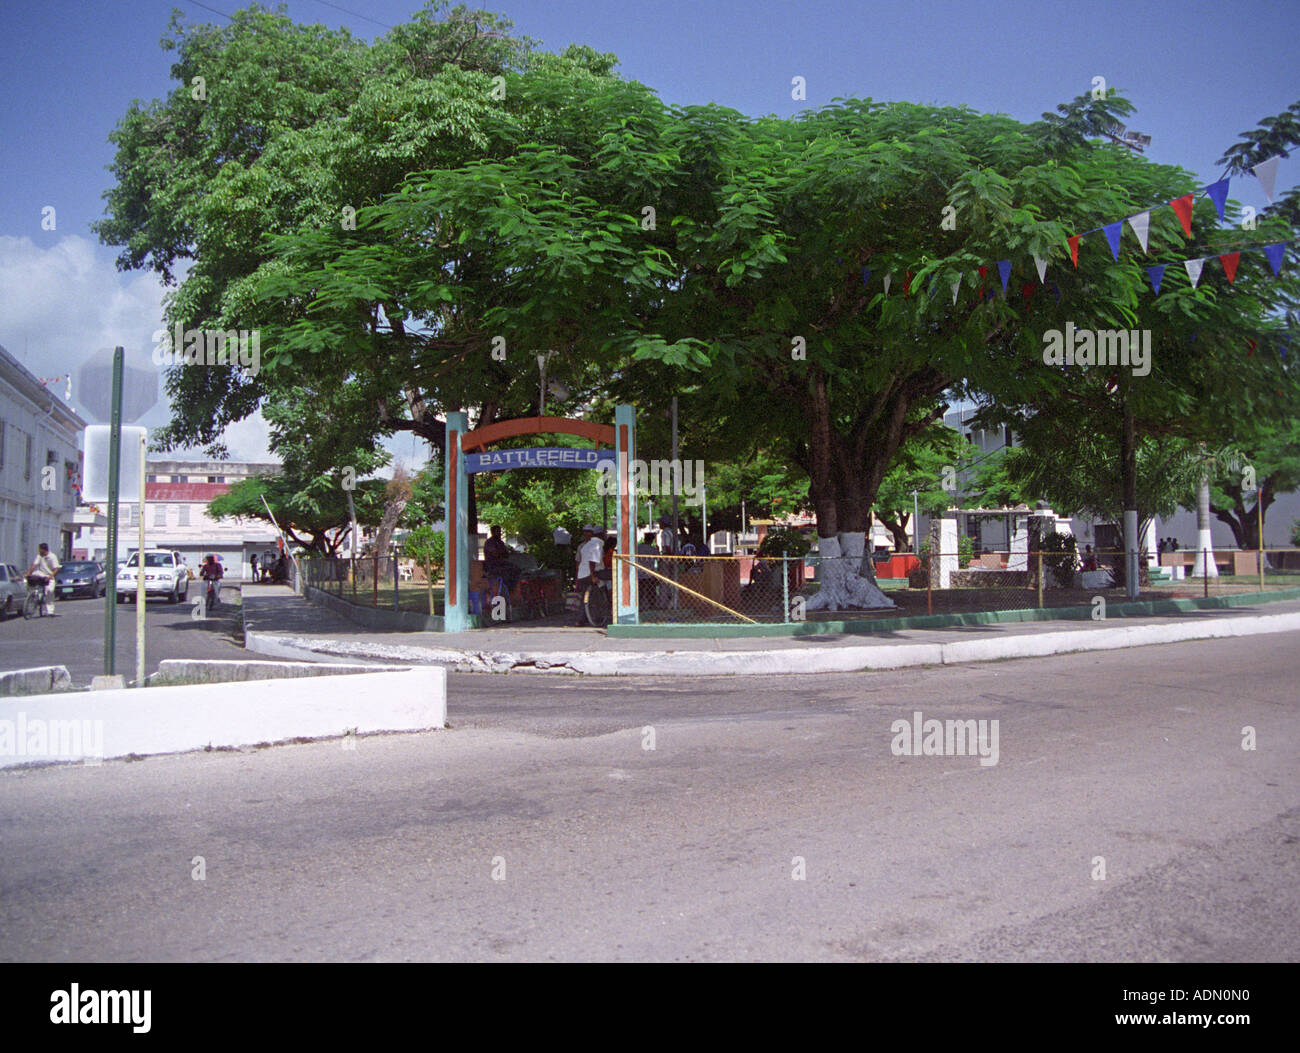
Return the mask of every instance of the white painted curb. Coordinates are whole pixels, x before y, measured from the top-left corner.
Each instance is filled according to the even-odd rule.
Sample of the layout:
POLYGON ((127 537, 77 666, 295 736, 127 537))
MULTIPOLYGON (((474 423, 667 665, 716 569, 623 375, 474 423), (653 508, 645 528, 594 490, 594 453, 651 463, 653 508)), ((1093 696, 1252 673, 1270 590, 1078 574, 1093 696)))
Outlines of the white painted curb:
POLYGON ((478 672, 532 671, 600 676, 659 675, 690 676, 721 675, 769 675, 849 672, 1018 658, 1300 630, 1300 611, 1276 615, 1226 617, 1207 614, 1187 623, 1148 625, 1112 625, 1093 629, 1019 634, 939 644, 826 645, 824 649, 755 651, 593 651, 518 653, 362 643, 318 637, 293 637, 250 632, 245 635, 247 650, 283 657, 321 659, 324 655, 441 663, 457 671, 478 672))
POLYGON ((400 671, 228 683, 33 695, 0 700, 0 768, 35 762, 67 761, 179 752, 210 747, 237 747, 295 739, 340 736, 348 732, 410 731, 446 727, 446 669, 439 666, 420 666, 400 671))

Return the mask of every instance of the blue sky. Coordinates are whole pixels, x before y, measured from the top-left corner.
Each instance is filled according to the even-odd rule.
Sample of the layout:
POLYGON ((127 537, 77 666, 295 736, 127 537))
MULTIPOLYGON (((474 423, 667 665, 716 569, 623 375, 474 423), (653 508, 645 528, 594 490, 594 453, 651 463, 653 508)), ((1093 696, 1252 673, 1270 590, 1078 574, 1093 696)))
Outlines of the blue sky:
MULTIPOLYGON (((1300 98, 1300 0, 934 0, 924 3, 835 0, 640 0, 499 0, 479 5, 511 17, 517 33, 537 38, 548 51, 577 41, 619 55, 621 75, 644 82, 670 103, 718 102, 750 114, 791 114, 848 95, 971 107, 1028 121, 1090 87, 1098 75, 1139 107, 1129 126, 1152 135, 1151 159, 1184 166, 1209 183, 1221 174, 1213 163, 1240 133, 1300 98), (791 79, 806 78, 807 102, 791 99, 791 79)), ((132 100, 165 96, 171 56, 157 47, 175 6, 192 22, 219 21, 242 5, 226 0, 63 0, 57 3, 7 0, 3 20, 9 51, 0 67, 0 186, 0 343, 40 377, 65 372, 96 348, 122 343, 146 354, 160 321, 161 288, 150 274, 116 272, 115 251, 98 243, 88 228, 101 215, 112 151, 106 137, 132 100), (42 230, 43 207, 55 207, 56 230, 42 230)), ((378 36, 419 8, 416 0, 291 0, 286 9, 296 21, 348 27, 358 36, 378 36)), ((265 429, 252 421, 231 431, 232 453, 263 458, 265 429)), ((1260 209, 1267 203, 1255 180, 1233 180, 1232 198, 1260 209)), ((1280 164, 1278 191, 1300 181, 1300 160, 1293 155, 1280 164)), ((154 426, 166 420, 161 406, 141 422, 154 426)))

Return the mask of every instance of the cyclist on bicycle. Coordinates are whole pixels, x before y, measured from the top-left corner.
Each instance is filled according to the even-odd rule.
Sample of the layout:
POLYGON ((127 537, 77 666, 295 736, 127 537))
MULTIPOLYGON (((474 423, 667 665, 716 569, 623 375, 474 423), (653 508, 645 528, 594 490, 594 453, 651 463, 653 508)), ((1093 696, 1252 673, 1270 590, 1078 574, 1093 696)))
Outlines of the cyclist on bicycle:
POLYGON ((583 626, 587 624, 583 616, 583 608, 589 589, 594 586, 599 588, 599 582, 595 575, 603 566, 604 546, 597 534, 596 528, 591 525, 584 525, 582 529, 582 540, 577 551, 577 589, 579 596, 579 607, 577 625, 583 626))
POLYGON ((29 585, 42 588, 42 599, 45 615, 56 616, 53 605, 54 595, 54 579, 60 567, 60 563, 50 551, 47 543, 40 543, 38 547, 38 555, 28 569, 29 585))
POLYGON ((225 574, 222 567, 216 560, 215 555, 209 554, 206 558, 201 568, 200 575, 210 585, 213 595, 212 606, 218 606, 220 601, 221 580, 225 574))

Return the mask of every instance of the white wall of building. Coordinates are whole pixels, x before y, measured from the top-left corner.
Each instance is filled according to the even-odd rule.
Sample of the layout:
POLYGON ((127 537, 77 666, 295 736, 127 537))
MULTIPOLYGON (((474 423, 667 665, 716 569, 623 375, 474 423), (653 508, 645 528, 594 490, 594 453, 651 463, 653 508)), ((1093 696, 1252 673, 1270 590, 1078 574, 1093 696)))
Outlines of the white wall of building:
POLYGON ((79 442, 84 423, 64 402, 61 390, 51 391, 0 346, 0 562, 12 563, 24 571, 34 558, 38 544, 45 541, 61 559, 69 549, 74 529, 73 520, 77 497, 72 484, 80 482, 81 463, 79 442), (53 472, 43 472, 48 465, 53 472))

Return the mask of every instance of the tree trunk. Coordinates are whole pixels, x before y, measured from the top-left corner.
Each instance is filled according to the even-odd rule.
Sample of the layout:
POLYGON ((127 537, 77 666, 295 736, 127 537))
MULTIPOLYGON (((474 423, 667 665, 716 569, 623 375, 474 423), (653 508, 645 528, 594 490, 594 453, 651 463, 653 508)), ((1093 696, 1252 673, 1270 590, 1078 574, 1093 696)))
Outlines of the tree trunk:
POLYGON ((871 575, 865 575, 860 572, 865 551, 865 533, 856 531, 839 533, 838 538, 819 537, 819 555, 823 557, 817 564, 817 576, 821 584, 818 593, 807 602, 806 610, 854 610, 893 609, 897 605, 881 591, 871 575))
POLYGON ((1214 556, 1210 517, 1210 486, 1208 471, 1202 474, 1197 497, 1197 524, 1198 534, 1195 576, 1218 577, 1218 572, 1214 556))

